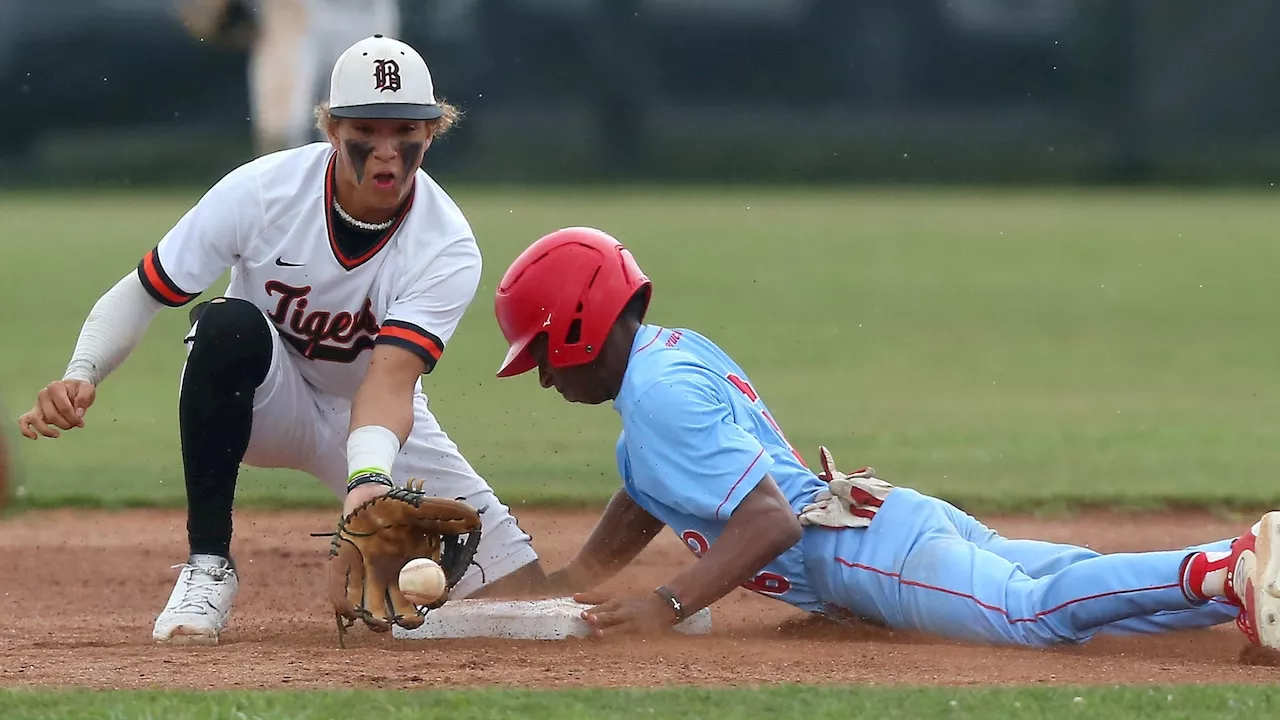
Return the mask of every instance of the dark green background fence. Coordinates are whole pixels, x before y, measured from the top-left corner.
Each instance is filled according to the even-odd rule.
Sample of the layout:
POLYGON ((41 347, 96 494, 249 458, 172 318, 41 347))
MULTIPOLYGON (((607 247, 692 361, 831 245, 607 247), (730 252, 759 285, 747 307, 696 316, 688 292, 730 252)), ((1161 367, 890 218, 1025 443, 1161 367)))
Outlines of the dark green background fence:
MULTIPOLYGON (((688 181, 1073 183, 1080 182, 1232 183, 1267 187, 1280 170, 1280 4, 1259 0, 1218 3, 1169 0, 405 0, 402 35, 426 54, 441 92, 468 113, 458 134, 432 151, 429 166, 444 177, 477 181, 576 182, 587 180, 688 181)), ((175 19, 172 0, 0 0, 0 181, 10 185, 205 183, 251 155, 244 52, 197 44, 175 19)))

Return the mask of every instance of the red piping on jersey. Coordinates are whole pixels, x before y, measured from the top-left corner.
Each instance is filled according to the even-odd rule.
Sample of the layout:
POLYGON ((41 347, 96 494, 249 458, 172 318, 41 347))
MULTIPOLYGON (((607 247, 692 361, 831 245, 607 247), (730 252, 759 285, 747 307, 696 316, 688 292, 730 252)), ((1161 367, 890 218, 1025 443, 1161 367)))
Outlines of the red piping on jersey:
POLYGON ((934 591, 971 601, 984 609, 1002 615, 1009 624, 1031 623, 1040 621, 1045 617, 1078 603, 1090 600, 1124 594, 1180 588, 1180 582, 1162 585, 1111 591, 1071 599, 1056 606, 1039 612, 1030 617, 1014 618, 1009 616, 1008 610, 982 601, 970 594, 901 578, 901 574, 878 569, 861 563, 852 562, 836 556, 836 562, 852 569, 864 570, 879 575, 897 580, 903 585, 934 591))
POLYGON ((659 328, 657 332, 653 338, 644 345, 637 349, 634 354, 638 354, 654 344, 663 332, 663 328, 659 328))
POLYGON ((332 225, 332 211, 335 182, 335 174, 337 154, 336 150, 330 157, 326 170, 324 184, 324 213, 326 230, 331 250, 338 261, 346 270, 352 270, 368 261, 384 248, 387 243, 407 217, 416 197, 416 177, 412 179, 414 186, 407 200, 392 224, 380 237, 370 250, 356 258, 347 258, 340 249, 332 225))
POLYGON ((747 476, 755 465, 764 454, 763 446, 760 451, 740 477, 734 484, 724 499, 717 508, 715 515, 718 519, 721 510, 731 497, 739 485, 747 476))

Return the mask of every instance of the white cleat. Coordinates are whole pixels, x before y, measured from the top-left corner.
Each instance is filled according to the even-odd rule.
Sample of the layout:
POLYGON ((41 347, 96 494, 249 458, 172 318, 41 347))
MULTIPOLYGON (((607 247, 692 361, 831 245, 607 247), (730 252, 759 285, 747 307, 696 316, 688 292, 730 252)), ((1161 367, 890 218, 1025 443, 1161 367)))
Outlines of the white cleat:
POLYGON ((1236 622, 1242 632, 1256 645, 1274 650, 1280 650, 1280 512, 1273 511, 1265 514, 1249 533, 1237 540, 1232 549, 1235 559, 1228 578, 1229 587, 1233 590, 1241 610, 1236 622))
POLYGON ((153 640, 168 643, 214 645, 218 643, 222 631, 227 623, 238 588, 238 579, 235 569, 227 558, 214 555, 195 554, 187 562, 173 567, 182 569, 167 604, 156 620, 153 632, 153 640))

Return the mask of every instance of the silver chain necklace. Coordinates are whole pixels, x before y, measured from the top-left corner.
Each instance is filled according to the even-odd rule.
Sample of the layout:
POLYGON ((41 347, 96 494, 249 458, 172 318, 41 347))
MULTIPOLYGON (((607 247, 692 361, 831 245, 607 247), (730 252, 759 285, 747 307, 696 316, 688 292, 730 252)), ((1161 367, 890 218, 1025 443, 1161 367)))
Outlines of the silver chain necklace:
POLYGON ((370 223, 358 220, 349 214, 339 203, 335 197, 333 201, 333 208, 339 215, 343 221, 358 229, 373 232, 385 231, 394 223, 396 218, 394 217, 382 223, 370 223))

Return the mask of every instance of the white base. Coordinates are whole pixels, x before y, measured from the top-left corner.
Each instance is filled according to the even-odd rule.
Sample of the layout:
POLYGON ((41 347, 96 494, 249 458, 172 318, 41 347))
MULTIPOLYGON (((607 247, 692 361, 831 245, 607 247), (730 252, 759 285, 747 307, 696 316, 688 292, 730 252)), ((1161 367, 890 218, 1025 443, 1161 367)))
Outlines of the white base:
MULTIPOLYGON (((423 626, 412 630, 393 625, 392 634, 397 639, 436 639, 482 637, 511 639, 560 640, 572 637, 580 638, 589 636, 589 626, 580 616, 581 612, 591 606, 578 603, 567 597, 537 600, 504 601, 472 599, 450 600, 441 608, 428 612, 423 626)), ((685 619, 673 629, 684 634, 699 635, 710 633, 711 615, 708 607, 685 619)))

